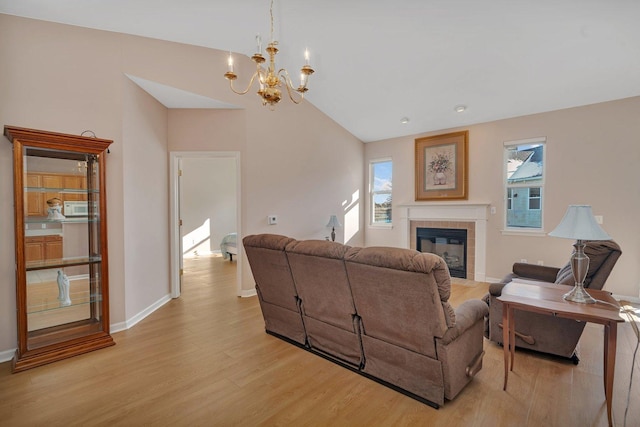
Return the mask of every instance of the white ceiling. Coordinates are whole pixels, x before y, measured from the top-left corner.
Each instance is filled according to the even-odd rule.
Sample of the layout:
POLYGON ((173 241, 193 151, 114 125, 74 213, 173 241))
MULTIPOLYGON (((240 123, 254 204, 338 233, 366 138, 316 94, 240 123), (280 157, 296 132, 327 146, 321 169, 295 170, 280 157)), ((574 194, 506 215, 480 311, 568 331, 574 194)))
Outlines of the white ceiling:
MULTIPOLYGON (((302 63, 305 46, 311 51, 311 64, 316 72, 310 79, 307 99, 356 136, 365 142, 640 95, 640 0, 274 0, 275 37, 279 42, 278 67, 284 66, 295 76, 302 63), (469 107, 462 114, 453 110, 458 104, 469 107), (400 118, 409 117, 409 123, 401 125, 400 118)), ((260 33, 265 41, 269 36, 269 0, 0 0, 0 13, 4 13, 209 47, 251 55, 255 49, 255 34, 260 33)), ((221 80, 227 64, 221 64, 220 76, 221 80)))

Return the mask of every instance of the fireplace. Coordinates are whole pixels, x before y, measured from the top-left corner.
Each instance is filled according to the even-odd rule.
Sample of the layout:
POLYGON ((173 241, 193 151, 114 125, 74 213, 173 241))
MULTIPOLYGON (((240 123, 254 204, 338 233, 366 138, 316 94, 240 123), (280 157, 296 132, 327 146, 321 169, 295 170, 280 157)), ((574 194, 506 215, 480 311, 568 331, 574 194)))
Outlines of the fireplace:
POLYGON ((467 241, 466 280, 485 281, 487 236, 487 226, 489 210, 489 204, 462 202, 456 203, 434 203, 399 206, 394 214, 394 222, 398 222, 399 227, 407 232, 401 233, 400 246, 416 250, 416 228, 442 228, 463 229, 467 230, 467 241))
POLYGON ((421 252, 433 253, 443 258, 448 266, 451 276, 466 279, 467 277, 467 229, 439 228, 426 228, 418 227, 416 231, 416 249, 421 252))

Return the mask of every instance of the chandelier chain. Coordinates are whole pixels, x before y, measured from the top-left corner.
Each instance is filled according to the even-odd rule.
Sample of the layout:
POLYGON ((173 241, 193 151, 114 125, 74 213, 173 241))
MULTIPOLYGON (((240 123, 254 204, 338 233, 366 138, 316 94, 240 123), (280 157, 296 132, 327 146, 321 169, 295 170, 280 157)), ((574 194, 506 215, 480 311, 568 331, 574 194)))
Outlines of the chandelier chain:
POLYGON ((273 0, 271 0, 270 7, 270 42, 275 42, 274 39, 274 28, 273 9, 273 0))

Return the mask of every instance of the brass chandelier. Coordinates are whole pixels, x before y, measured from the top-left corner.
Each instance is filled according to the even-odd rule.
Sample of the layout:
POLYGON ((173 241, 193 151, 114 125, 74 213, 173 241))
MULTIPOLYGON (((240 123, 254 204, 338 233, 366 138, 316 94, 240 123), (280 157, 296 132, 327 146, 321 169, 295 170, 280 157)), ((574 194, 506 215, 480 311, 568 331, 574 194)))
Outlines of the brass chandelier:
POLYGON ((271 0, 270 12, 271 24, 271 34, 270 41, 265 49, 269 56, 269 65, 266 69, 261 65, 266 62, 261 52, 261 39, 260 35, 256 35, 257 52, 251 58, 256 64, 257 68, 250 81, 246 89, 242 91, 237 91, 233 85, 233 81, 237 79, 237 75, 234 71, 233 66, 233 58, 229 52, 228 65, 228 70, 224 75, 226 79, 230 81, 230 87, 233 92, 240 95, 246 94, 250 89, 256 79, 258 80, 259 89, 256 93, 261 97, 263 106, 269 105, 272 110, 282 97, 282 92, 280 88, 284 86, 291 101, 298 105, 304 99, 304 95, 308 90, 307 86, 308 78, 314 71, 309 64, 309 52, 305 49, 305 65, 301 68, 300 85, 296 88, 292 82, 287 70, 283 68, 276 72, 275 57, 278 52, 277 46, 278 42, 274 40, 273 0, 271 0))

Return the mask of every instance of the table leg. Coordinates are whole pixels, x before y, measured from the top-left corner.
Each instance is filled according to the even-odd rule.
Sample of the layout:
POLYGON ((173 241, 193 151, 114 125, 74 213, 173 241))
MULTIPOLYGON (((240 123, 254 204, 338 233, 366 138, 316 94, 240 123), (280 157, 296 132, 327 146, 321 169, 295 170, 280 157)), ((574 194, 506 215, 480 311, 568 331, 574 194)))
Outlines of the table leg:
POLYGON ((503 302, 503 317, 502 321, 503 327, 503 340, 504 362, 504 379, 503 390, 506 391, 507 387, 508 374, 509 370, 509 338, 510 334, 509 329, 510 324, 509 313, 509 305, 503 302))
POLYGON ((607 414, 609 426, 613 426, 612 415, 612 407, 613 387, 615 367, 617 340, 617 322, 611 322, 605 325, 604 360, 605 365, 604 370, 605 394, 607 406, 607 414))
POLYGON ((609 331, 609 326, 604 323, 604 346, 603 369, 603 384, 605 395, 605 400, 607 397, 607 375, 608 357, 608 353, 609 331))
POLYGON ((516 336, 515 333, 516 332, 515 327, 515 309, 510 306, 508 316, 510 324, 508 329, 510 334, 509 338, 510 348, 511 355, 510 370, 513 371, 515 359, 516 336))

